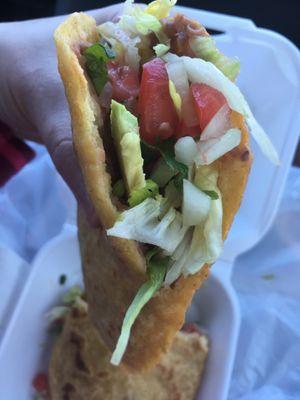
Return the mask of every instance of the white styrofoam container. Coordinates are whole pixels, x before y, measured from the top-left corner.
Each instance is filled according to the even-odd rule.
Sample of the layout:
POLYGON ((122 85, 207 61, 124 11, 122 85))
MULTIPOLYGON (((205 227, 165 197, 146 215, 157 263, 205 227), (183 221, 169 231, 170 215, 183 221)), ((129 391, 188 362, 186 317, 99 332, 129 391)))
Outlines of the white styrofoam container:
MULTIPOLYGON (((235 293, 230 283, 230 274, 235 258, 260 240, 271 224, 280 200, 286 177, 298 139, 300 127, 300 60, 299 53, 295 46, 281 35, 264 29, 256 28, 253 22, 245 19, 182 7, 177 8, 185 14, 200 21, 208 28, 225 32, 215 38, 219 47, 225 54, 240 57, 242 67, 238 83, 249 102, 258 120, 269 134, 279 153, 281 161, 280 168, 274 167, 261 154, 254 142, 252 146, 255 158, 244 200, 225 245, 223 256, 214 266, 207 285, 198 292, 187 315, 187 320, 195 320, 208 329, 211 340, 211 349, 203 382, 197 399, 214 400, 226 400, 233 363, 240 320, 239 309, 235 293)), ((50 242, 40 252, 33 263, 32 270, 19 297, 0 344, 0 395, 7 400, 28 400, 32 398, 30 383, 34 374, 46 365, 48 352, 39 345, 45 341, 46 321, 44 316, 48 309, 58 302, 66 287, 58 284, 59 275, 66 272, 68 276, 67 286, 81 281, 79 251, 75 232, 71 229, 50 242)))
MULTIPOLYGON (((34 260, 31 272, 0 345, 0 395, 7 400, 31 400, 34 393, 30 383, 37 372, 46 371, 52 344, 47 333, 48 323, 46 314, 52 307, 61 303, 61 298, 68 288, 74 284, 82 284, 81 265, 76 231, 75 227, 71 227, 45 245, 34 260), (59 278, 62 274, 67 274, 67 280, 65 285, 60 285, 59 278)), ((239 324, 238 313, 238 307, 234 293, 229 281, 218 273, 218 268, 215 268, 205 286, 199 290, 187 315, 187 321, 196 321, 209 332, 209 336, 212 344, 212 349, 201 389, 205 394, 205 399, 221 399, 229 379, 239 324), (211 384, 211 375, 215 376, 213 381, 218 382, 217 387, 211 384)), ((219 264, 219 269, 224 267, 219 264)))

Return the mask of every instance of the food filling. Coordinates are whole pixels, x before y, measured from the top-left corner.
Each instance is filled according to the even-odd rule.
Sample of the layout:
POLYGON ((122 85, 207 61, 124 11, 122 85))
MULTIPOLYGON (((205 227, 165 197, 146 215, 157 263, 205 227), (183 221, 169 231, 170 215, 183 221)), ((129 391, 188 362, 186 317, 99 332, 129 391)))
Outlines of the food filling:
POLYGON ((170 18, 169 13, 177 0, 156 0, 143 9, 126 0, 123 14, 117 23, 107 22, 98 27, 99 42, 81 51, 85 61, 85 68, 97 96, 113 142, 118 164, 118 173, 113 176, 112 193, 123 209, 113 227, 107 230, 107 235, 142 242, 147 264, 147 279, 141 287, 126 313, 119 339, 111 360, 115 365, 119 364, 128 344, 131 328, 140 311, 162 285, 172 285, 179 277, 197 273, 205 263, 213 263, 220 255, 223 247, 222 234, 222 196, 218 186, 218 167, 215 161, 239 145, 242 137, 242 132, 231 124, 231 113, 238 113, 243 116, 262 151, 273 163, 278 163, 277 153, 262 128, 254 118, 249 106, 234 82, 239 71, 239 61, 222 55, 203 26, 180 15, 170 18))

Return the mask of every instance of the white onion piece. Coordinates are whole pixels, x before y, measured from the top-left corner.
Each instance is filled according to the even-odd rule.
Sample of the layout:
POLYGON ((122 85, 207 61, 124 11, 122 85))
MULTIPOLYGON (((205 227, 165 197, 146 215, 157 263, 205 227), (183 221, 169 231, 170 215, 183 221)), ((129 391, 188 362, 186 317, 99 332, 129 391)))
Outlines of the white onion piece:
POLYGON ((175 159, 180 162, 188 166, 191 166, 198 152, 198 148, 196 143, 192 137, 188 136, 181 138, 176 142, 175 147, 175 159))
POLYGON ((167 53, 163 56, 162 57, 163 60, 167 63, 173 63, 182 61, 182 58, 178 56, 173 53, 167 52, 169 53, 167 53))
POLYGON ((183 201, 182 208, 183 224, 186 226, 196 226, 201 224, 205 221, 208 216, 210 208, 211 202, 211 198, 190 182, 184 178, 183 183, 183 201))
POLYGON ((218 139, 212 139, 198 143, 199 151, 194 160, 197 165, 208 165, 210 164, 237 146, 238 146, 241 140, 241 133, 239 129, 232 128, 228 130, 225 134, 218 139))
POLYGON ((188 76, 182 61, 170 63, 169 62, 166 66, 169 78, 174 84, 176 88, 176 90, 179 94, 182 100, 182 117, 186 126, 189 127, 193 127, 198 125, 198 119, 192 97, 190 92, 189 85, 188 76))
POLYGON ((214 138, 217 138, 221 136, 227 131, 229 130, 231 126, 230 121, 230 109, 227 103, 225 103, 213 117, 209 123, 207 125, 201 134, 200 139, 200 141, 203 141, 214 138))

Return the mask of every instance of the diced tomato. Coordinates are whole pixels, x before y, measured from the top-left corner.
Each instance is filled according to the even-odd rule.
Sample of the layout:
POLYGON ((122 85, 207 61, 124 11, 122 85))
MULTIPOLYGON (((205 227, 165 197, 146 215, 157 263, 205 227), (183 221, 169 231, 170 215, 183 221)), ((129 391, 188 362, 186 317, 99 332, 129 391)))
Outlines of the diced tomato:
POLYGON ((129 99, 137 97, 139 93, 139 76, 137 72, 128 66, 119 66, 115 61, 108 61, 108 79, 112 86, 112 98, 117 101, 122 102, 129 99))
POLYGON ((175 133, 178 120, 177 114, 172 100, 169 93, 169 80, 167 71, 164 62, 160 59, 157 58, 145 64, 144 63, 143 68, 140 91, 138 106, 138 110, 140 115, 140 130, 142 138, 148 143, 153 144, 166 139, 174 135, 175 133))
POLYGON ((181 120, 177 126, 176 133, 176 138, 178 139, 182 137, 187 136, 195 137, 200 136, 200 130, 199 126, 189 127, 186 126, 183 120, 181 120))
POLYGON ((200 127, 201 133, 213 117, 218 111, 227 101, 223 94, 215 89, 205 84, 201 83, 195 83, 191 85, 191 92, 195 103, 196 109, 198 115, 200 127))
POLYGON ((187 323, 187 325, 186 323, 182 329, 184 332, 189 333, 196 333, 200 335, 202 335, 202 332, 201 331, 195 323, 187 323))
POLYGON ((36 391, 40 393, 49 391, 48 390, 48 379, 47 374, 43 373, 40 373, 36 375, 32 382, 32 385, 36 391))

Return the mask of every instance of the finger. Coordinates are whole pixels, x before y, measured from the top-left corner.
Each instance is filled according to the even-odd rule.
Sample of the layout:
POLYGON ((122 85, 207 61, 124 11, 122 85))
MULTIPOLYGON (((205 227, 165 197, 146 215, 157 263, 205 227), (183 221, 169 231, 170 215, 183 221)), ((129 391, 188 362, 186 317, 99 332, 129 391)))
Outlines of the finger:
POLYGON ((99 225, 99 219, 98 219, 94 208, 90 200, 84 184, 84 180, 74 151, 72 139, 69 136, 66 130, 60 133, 56 132, 55 136, 59 136, 63 138, 50 153, 52 159, 57 169, 74 194, 78 202, 84 208, 89 224, 95 227, 99 225))
POLYGON ((31 83, 30 90, 26 93, 31 93, 30 109, 28 109, 28 113, 35 124, 39 134, 51 157, 54 164, 59 172, 74 194, 77 200, 85 210, 88 220, 92 226, 98 226, 99 224, 96 214, 85 187, 83 176, 73 148, 71 122, 67 101, 64 93, 63 86, 58 76, 49 78, 39 77, 38 72, 35 72, 35 77, 38 87, 34 87, 31 83), (42 87, 45 83, 46 87, 42 87))

